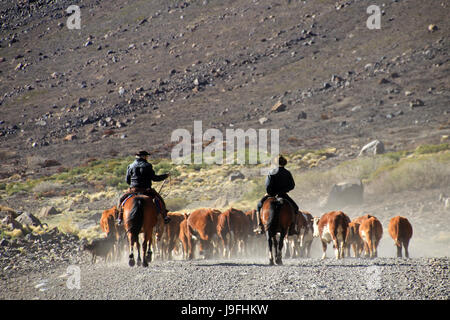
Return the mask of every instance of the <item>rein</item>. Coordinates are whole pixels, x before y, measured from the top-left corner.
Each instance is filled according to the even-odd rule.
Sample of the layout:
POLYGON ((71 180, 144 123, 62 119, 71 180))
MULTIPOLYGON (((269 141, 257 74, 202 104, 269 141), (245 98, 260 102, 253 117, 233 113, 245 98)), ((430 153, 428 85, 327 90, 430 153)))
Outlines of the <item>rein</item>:
POLYGON ((169 188, 167 192, 168 193, 163 196, 160 194, 162 193, 160 193, 162 189, 167 181, 167 179, 165 180, 164 181, 159 190, 158 189, 158 193, 162 196, 161 197, 166 197, 170 194, 172 182, 171 181, 171 175, 169 175, 169 188))

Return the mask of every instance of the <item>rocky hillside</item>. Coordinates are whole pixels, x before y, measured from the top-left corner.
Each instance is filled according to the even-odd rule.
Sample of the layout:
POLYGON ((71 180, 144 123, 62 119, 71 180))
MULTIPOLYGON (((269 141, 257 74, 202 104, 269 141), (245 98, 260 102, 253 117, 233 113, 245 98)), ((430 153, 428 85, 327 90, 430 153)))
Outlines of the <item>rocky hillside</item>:
POLYGON ((383 139, 388 150, 411 148, 423 143, 436 143, 449 132, 448 113, 448 89, 449 7, 445 2, 395 0, 381 3, 381 30, 369 30, 366 26, 368 4, 364 1, 206 1, 42 1, 10 1, 1 3, 0 74, 0 157, 2 162, 0 177, 20 179, 54 173, 62 168, 78 165, 90 158, 127 156, 139 149, 148 149, 157 157, 168 156, 172 146, 169 135, 176 127, 192 130, 193 120, 203 120, 203 128, 217 128, 224 132, 226 128, 279 128, 281 151, 336 147, 349 157, 365 143, 375 138, 383 139), (66 25, 69 15, 65 11, 70 4, 78 4, 81 11, 81 30, 69 30, 66 25), (285 106, 274 112, 270 109, 279 102, 285 106))

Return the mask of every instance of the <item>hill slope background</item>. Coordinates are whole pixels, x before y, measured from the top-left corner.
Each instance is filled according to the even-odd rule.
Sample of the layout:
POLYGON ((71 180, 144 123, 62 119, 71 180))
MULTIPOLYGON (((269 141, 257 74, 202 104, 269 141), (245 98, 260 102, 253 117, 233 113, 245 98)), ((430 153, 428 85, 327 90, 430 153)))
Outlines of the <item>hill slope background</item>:
POLYGON ((444 145, 449 133, 449 70, 448 59, 449 37, 448 4, 440 1, 388 1, 378 3, 382 11, 381 30, 369 30, 366 26, 368 1, 123 1, 55 1, 48 3, 38 0, 1 3, 0 76, 0 170, 2 203, 17 210, 36 212, 44 205, 53 205, 63 212, 47 221, 65 230, 93 237, 99 234, 97 219, 100 211, 113 205, 124 186, 123 176, 131 155, 141 148, 150 151, 159 171, 178 170, 167 198, 175 210, 198 207, 235 205, 251 209, 264 191, 258 166, 174 166, 169 159, 174 143, 169 139, 173 130, 183 128, 192 132, 194 121, 202 121, 203 129, 280 129, 280 150, 288 156, 297 180, 294 198, 315 215, 323 214, 319 205, 334 182, 354 177, 368 180, 369 194, 363 207, 345 208, 352 217, 368 211, 381 218, 386 229, 388 217, 400 214, 416 219, 417 237, 424 244, 418 255, 449 255, 448 212, 439 201, 439 194, 449 195, 448 145, 427 156, 413 153, 419 146, 444 145), (388 152, 387 156, 355 160, 362 145, 379 138, 388 152), (68 30, 66 10, 73 3, 81 7, 81 30, 68 30), (229 174, 240 170, 246 178, 229 182, 229 174), (272 107, 279 102, 285 105, 284 111, 272 112, 272 107), (438 27, 434 32, 428 29, 430 23, 438 27), (336 148, 327 156, 324 150, 336 148))

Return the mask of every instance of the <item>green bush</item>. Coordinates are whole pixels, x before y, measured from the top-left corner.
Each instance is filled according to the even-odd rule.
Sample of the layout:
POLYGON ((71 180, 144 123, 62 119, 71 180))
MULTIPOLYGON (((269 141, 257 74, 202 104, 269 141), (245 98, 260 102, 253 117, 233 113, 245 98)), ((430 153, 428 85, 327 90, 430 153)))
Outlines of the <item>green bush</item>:
POLYGON ((449 150, 449 143, 441 143, 443 144, 433 145, 422 145, 416 148, 415 153, 418 154, 425 154, 436 153, 442 151, 449 150))

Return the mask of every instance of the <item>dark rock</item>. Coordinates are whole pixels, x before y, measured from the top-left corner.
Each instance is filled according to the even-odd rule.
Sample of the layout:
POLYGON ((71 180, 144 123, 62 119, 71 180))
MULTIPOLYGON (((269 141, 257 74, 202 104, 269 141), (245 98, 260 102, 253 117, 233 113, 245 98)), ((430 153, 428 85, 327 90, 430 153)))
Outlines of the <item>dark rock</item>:
POLYGON ((423 101, 419 99, 416 99, 410 102, 410 106, 411 108, 415 108, 418 107, 423 106, 425 105, 423 101))
POLYGON ((278 101, 273 107, 272 105, 271 112, 281 112, 285 111, 287 107, 286 107, 285 103, 284 105, 281 101, 278 101))
POLYGON ((40 212, 39 216, 44 217, 46 217, 50 215, 55 215, 59 213, 55 208, 51 206, 46 206, 48 207, 43 207, 40 211, 40 212))
POLYGON ((240 171, 236 171, 236 172, 231 173, 229 177, 229 180, 232 181, 239 179, 243 179, 245 178, 244 173, 243 175, 240 171))
POLYGON ((324 82, 323 84, 323 88, 326 89, 331 88, 331 86, 328 82, 324 82))
POLYGON ((41 226, 42 224, 40 220, 36 217, 30 213, 23 212, 20 216, 16 218, 16 221, 24 225, 41 226))
POLYGON ((307 119, 307 115, 306 112, 302 111, 297 115, 297 118, 298 120, 303 119, 307 119))
POLYGON ((362 181, 358 180, 359 181, 347 181, 335 184, 332 188, 329 194, 326 205, 327 209, 340 209, 344 206, 349 205, 353 205, 362 204, 363 202, 364 187, 363 186, 362 181))
POLYGON ((55 166, 59 166, 62 164, 56 160, 52 159, 48 159, 44 161, 41 166, 44 168, 55 166))

